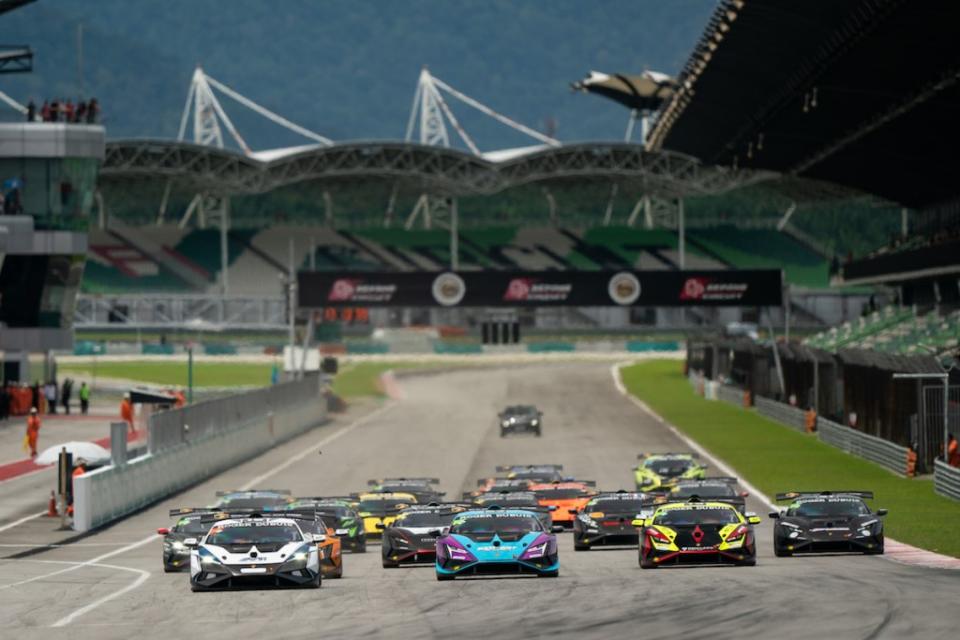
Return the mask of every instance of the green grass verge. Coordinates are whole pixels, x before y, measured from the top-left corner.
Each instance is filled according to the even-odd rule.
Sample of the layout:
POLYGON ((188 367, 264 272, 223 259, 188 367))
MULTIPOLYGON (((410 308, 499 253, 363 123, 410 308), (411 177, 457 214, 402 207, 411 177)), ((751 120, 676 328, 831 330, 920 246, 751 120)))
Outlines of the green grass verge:
POLYGON ((890 512, 886 519, 886 532, 890 537, 909 544, 960 558, 960 538, 956 534, 956 526, 960 519, 960 503, 934 494, 932 480, 900 478, 879 466, 843 452, 819 441, 816 437, 795 431, 759 415, 720 401, 710 401, 696 395, 681 371, 681 363, 674 361, 650 361, 625 368, 622 373, 624 385, 661 416, 735 469, 747 480, 769 496, 784 491, 829 489, 872 490, 875 494, 874 506, 888 508, 890 512))

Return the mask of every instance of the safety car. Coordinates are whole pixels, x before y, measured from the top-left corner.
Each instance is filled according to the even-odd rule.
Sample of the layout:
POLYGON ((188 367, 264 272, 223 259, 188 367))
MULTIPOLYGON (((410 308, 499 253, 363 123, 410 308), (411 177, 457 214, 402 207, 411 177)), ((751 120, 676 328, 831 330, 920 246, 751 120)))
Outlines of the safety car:
POLYGON ((216 493, 217 500, 213 507, 220 510, 249 509, 254 509, 263 511, 278 510, 284 509, 293 499, 289 490, 266 489, 262 490, 250 490, 220 491, 216 493))
POLYGON ((500 432, 500 436, 504 437, 509 434, 524 433, 532 433, 538 437, 542 435, 542 421, 543 413, 534 406, 530 405, 516 405, 507 407, 497 415, 500 432))

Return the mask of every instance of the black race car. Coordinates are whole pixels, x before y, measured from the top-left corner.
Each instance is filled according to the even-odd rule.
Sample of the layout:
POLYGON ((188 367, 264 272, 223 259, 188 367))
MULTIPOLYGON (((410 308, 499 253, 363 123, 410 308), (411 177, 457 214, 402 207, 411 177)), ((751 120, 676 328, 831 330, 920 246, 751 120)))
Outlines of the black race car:
POLYGON ((464 499, 469 499, 482 493, 506 491, 526 491, 532 483, 530 480, 504 477, 494 477, 492 478, 478 479, 477 482, 478 489, 476 491, 462 494, 464 499))
POLYGON ((220 491, 216 492, 217 501, 214 507, 221 510, 246 509, 251 509, 264 511, 279 510, 285 509, 293 499, 289 490, 264 489, 266 490, 250 490, 220 491))
POLYGON ((798 553, 842 551, 881 555, 884 551, 884 534, 882 517, 888 513, 886 509, 871 510, 863 500, 873 499, 873 493, 866 491, 823 491, 819 492, 793 492, 777 494, 776 501, 791 501, 785 510, 770 512, 770 517, 776 520, 773 537, 775 555, 782 557, 798 553))
POLYGON ((297 498, 289 505, 290 509, 297 510, 303 508, 314 509, 335 531, 336 536, 340 539, 343 549, 356 553, 366 553, 366 534, 362 520, 356 510, 352 507, 349 498, 297 498))
POLYGON ((189 568, 190 551, 197 546, 210 527, 210 521, 203 518, 212 512, 205 508, 182 508, 170 510, 170 516, 177 519, 173 527, 165 527, 157 529, 157 533, 163 537, 163 564, 164 572, 178 572, 189 568))
POLYGON ((498 419, 501 437, 519 432, 532 433, 538 437, 542 435, 542 413, 533 405, 514 405, 506 408, 498 414, 498 419))
POLYGON ((402 510, 391 524, 384 526, 381 546, 382 552, 382 567, 387 568, 395 568, 403 564, 433 564, 436 558, 436 539, 447 531, 455 514, 468 510, 469 505, 460 503, 418 505, 402 510))
POLYGON ((528 480, 541 483, 570 480, 571 479, 563 475, 563 465, 557 464, 534 464, 532 465, 498 465, 496 468, 497 473, 503 473, 510 479, 528 480))
POLYGON ((652 515, 656 500, 654 496, 637 492, 622 491, 602 493, 592 498, 581 511, 569 510, 575 516, 573 526, 574 550, 585 551, 597 546, 608 545, 638 545, 639 532, 633 521, 637 519, 644 519, 652 515))
POLYGON ((370 493, 406 493, 414 495, 419 503, 442 502, 444 494, 435 487, 439 484, 439 478, 414 477, 410 478, 399 477, 395 478, 372 479, 367 481, 370 493))
POLYGON ((500 491, 484 493, 472 497, 472 504, 475 508, 486 509, 492 507, 503 509, 520 509, 533 512, 537 514, 545 530, 556 533, 563 531, 563 527, 559 525, 554 525, 552 515, 556 507, 546 507, 542 505, 537 495, 530 491, 500 491))
POLYGON ((679 480, 665 497, 668 501, 685 500, 694 496, 706 501, 721 501, 736 505, 742 514, 746 512, 746 498, 749 494, 744 491, 739 491, 737 486, 738 480, 734 477, 709 477, 701 479, 679 480))

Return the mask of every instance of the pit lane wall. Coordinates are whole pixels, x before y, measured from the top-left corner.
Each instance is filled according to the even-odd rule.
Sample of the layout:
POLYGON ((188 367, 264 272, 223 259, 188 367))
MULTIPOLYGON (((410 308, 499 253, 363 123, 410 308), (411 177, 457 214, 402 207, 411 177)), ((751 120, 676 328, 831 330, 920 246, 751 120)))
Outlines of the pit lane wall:
POLYGON ((82 532, 99 527, 245 461, 324 422, 327 418, 327 403, 319 376, 309 376, 304 379, 159 414, 157 424, 151 424, 152 429, 171 423, 190 424, 190 437, 162 447, 152 447, 149 453, 125 464, 103 467, 74 479, 74 530, 82 532), (228 420, 224 416, 237 416, 236 406, 248 408, 242 419, 228 420), (251 407, 250 395, 256 395, 256 408, 251 407))

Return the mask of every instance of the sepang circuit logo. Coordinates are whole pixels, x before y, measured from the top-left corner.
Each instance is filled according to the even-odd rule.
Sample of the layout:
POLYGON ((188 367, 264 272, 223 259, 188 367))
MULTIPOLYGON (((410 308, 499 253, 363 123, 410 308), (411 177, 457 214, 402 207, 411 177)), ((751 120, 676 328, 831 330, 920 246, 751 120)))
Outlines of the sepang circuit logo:
POLYGON ((713 278, 699 276, 687 278, 684 283, 680 295, 680 300, 689 301, 733 301, 742 299, 747 292, 748 284, 740 282, 716 282, 713 278))
POLYGON ((365 283, 362 279, 341 278, 334 281, 328 294, 328 302, 390 302, 397 290, 396 284, 379 284, 365 283))
POLYGON ((572 283, 548 283, 540 282, 535 278, 523 277, 511 279, 503 296, 503 301, 518 302, 565 302, 572 291, 572 283))

